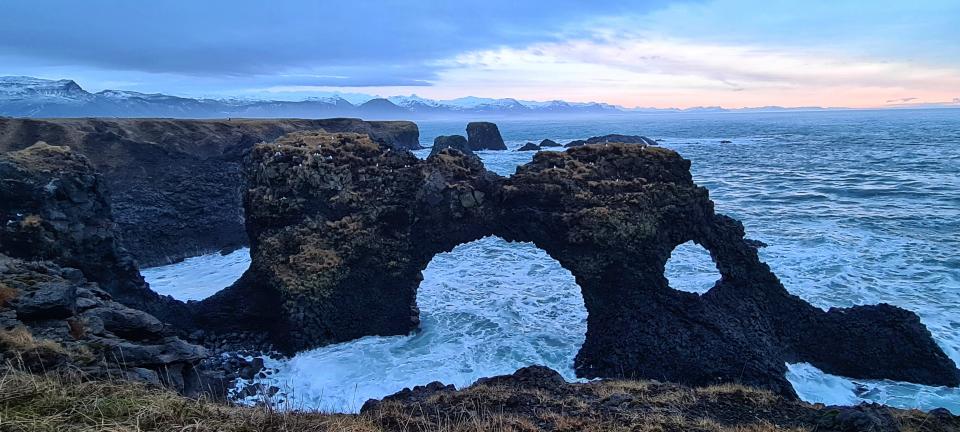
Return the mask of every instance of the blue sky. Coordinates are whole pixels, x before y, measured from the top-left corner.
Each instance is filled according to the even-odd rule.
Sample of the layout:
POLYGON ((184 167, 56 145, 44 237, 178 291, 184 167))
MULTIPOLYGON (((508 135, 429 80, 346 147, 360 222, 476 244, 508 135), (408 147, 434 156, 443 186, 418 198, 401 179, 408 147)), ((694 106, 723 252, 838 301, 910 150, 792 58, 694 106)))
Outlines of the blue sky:
POLYGON ((679 107, 717 105, 732 107, 773 105, 874 107, 904 104, 960 104, 960 0, 894 1, 850 1, 711 0, 598 2, 565 0, 525 1, 241 1, 6 0, 0 18, 0 74, 74 79, 90 91, 108 88, 193 96, 223 96, 294 99, 337 92, 389 95, 412 94, 442 99, 469 95, 544 100, 599 101, 631 106, 679 107))

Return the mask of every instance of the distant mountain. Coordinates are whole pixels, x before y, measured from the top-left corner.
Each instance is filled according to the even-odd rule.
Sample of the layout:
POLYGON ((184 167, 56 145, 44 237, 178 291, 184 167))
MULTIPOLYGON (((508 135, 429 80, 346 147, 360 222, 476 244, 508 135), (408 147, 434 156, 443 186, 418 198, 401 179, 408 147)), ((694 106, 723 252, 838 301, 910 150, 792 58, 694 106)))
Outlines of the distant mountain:
MULTIPOLYGON (((25 117, 145 117, 212 118, 244 117, 253 118, 306 118, 359 117, 369 119, 420 119, 441 118, 492 119, 504 117, 573 117, 619 115, 638 113, 765 111, 797 110, 797 108, 768 107, 731 110, 718 107, 698 107, 686 109, 629 108, 596 102, 528 101, 509 98, 494 99, 469 96, 450 100, 432 100, 415 95, 384 98, 359 94, 348 94, 353 103, 338 95, 310 98, 300 101, 253 100, 243 99, 197 99, 154 93, 150 94, 124 90, 106 90, 95 93, 88 92, 72 80, 50 80, 19 76, 0 77, 0 116, 25 117)), ((812 110, 820 108, 810 107, 799 109, 812 110)))

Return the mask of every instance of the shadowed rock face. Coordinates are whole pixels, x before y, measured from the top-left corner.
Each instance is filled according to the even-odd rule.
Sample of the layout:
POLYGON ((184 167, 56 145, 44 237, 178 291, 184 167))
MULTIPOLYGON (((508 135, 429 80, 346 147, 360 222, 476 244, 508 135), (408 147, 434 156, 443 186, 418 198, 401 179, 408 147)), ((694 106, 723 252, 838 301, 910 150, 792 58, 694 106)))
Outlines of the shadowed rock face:
MULTIPOLYGON (((37 372, 67 365, 100 376, 126 376, 158 383, 163 382, 188 393, 200 390, 194 365, 208 355, 203 348, 181 340, 158 319, 144 311, 154 312, 164 319, 181 320, 187 317, 184 304, 151 292, 140 275, 136 263, 120 245, 101 177, 95 173, 85 157, 67 148, 38 143, 26 149, 0 155, 0 290, 4 291, 0 305, 0 331, 24 327, 35 336, 55 341, 69 351, 88 352, 85 356, 53 351, 49 355, 30 360, 25 366, 37 372)), ((11 355, 17 349, 0 346, 0 360, 14 361, 11 355)))
POLYGON ((825 312, 788 293, 745 238, 742 224, 715 212, 707 190, 693 183, 688 162, 671 150, 639 144, 586 145, 561 152, 541 152, 508 179, 489 172, 475 159, 449 148, 420 161, 410 153, 387 150, 363 135, 302 133, 253 147, 249 169, 250 189, 244 194, 253 265, 238 283, 198 306, 201 324, 222 331, 268 329, 270 341, 289 352, 370 335, 405 334, 419 325, 415 296, 424 269, 435 254, 488 235, 534 243, 572 272, 581 288, 589 315, 586 339, 574 366, 583 377, 642 377, 698 385, 736 381, 793 396, 793 390, 784 377, 785 362, 807 361, 826 371, 858 378, 885 378, 937 385, 958 385, 960 374, 915 314, 889 305, 862 306, 825 312), (690 240, 709 250, 723 278, 703 296, 671 289, 663 271, 673 248, 690 240))
POLYGON ((466 128, 468 141, 471 150, 475 151, 484 150, 506 150, 507 148, 496 124, 489 122, 470 122, 466 128))
POLYGON ((401 149, 419 149, 419 131, 413 122, 367 122, 355 119, 297 120, 213 120, 135 119, 53 119, 41 120, 0 118, 0 153, 19 150, 39 141, 66 146, 86 156, 102 176, 110 192, 114 216, 124 244, 141 265, 148 266, 164 264, 209 251, 246 245, 247 238, 243 224, 241 167, 243 156, 255 143, 272 140, 287 133, 306 130, 347 131, 367 134, 383 146, 401 149))

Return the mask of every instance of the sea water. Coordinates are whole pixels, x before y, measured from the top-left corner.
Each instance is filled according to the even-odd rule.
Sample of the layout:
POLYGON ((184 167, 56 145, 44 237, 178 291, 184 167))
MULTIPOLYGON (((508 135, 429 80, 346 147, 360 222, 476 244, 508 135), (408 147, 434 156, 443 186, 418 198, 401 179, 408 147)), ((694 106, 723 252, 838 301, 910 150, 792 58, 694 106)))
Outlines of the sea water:
MULTIPOLYGON (((643 134, 691 159, 695 182, 708 188, 718 211, 743 221, 749 237, 769 244, 759 252, 789 291, 823 309, 886 302, 915 311, 953 361, 960 363, 960 110, 849 111, 772 113, 661 114, 571 121, 496 121, 511 151, 479 151, 488 169, 507 176, 535 154, 511 150, 546 137, 562 143, 608 133, 643 134)), ((267 365, 278 370, 266 383, 278 386, 287 406, 354 412, 369 398, 379 398, 407 387, 438 381, 463 386, 480 377, 508 373, 524 365, 545 364, 574 381, 573 359, 585 337, 586 315, 579 289, 569 272, 533 245, 489 237, 436 256, 425 271, 417 299, 421 311, 422 327, 412 335, 366 338, 303 352, 290 359, 268 359, 267 365)), ((946 408, 960 414, 960 390, 886 381, 854 380, 826 374, 804 363, 789 365, 787 377, 804 400, 836 404, 873 401, 901 407, 946 408)), ((184 299, 204 298, 238 278, 249 260, 247 250, 224 256, 212 255, 143 271, 155 290, 184 299)), ((676 249, 666 269, 672 287, 704 293, 718 277, 705 251, 688 243, 676 249)), ((429 146, 436 135, 465 134, 463 121, 420 123, 422 145, 429 146)), ((414 152, 424 158, 429 150, 414 152)))

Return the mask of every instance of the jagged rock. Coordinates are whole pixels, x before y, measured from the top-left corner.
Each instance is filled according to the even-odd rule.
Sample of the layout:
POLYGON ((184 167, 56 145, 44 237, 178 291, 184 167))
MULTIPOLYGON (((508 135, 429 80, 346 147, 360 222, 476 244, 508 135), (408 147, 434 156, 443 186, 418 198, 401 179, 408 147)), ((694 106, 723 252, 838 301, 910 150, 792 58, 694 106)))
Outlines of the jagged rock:
POLYGON ((245 195, 252 265, 238 283, 196 306, 201 326, 220 333, 264 331, 277 348, 289 352, 365 336, 406 334, 419 324, 415 299, 422 271, 436 254, 488 235, 537 244, 573 274, 581 288, 588 313, 586 338, 573 366, 582 377, 643 377, 700 385, 733 381, 796 397, 785 377, 786 362, 808 361, 824 371, 859 378, 900 380, 933 385, 959 385, 960 372, 934 341, 915 313, 887 305, 821 310, 788 293, 745 237, 740 222, 715 212, 707 190, 693 183, 689 162, 671 150, 643 144, 615 144, 577 147, 563 152, 540 152, 507 179, 488 172, 479 162, 451 149, 421 161, 409 153, 388 151, 363 135, 302 133, 253 147, 249 171, 250 187, 245 195), (722 278, 703 296, 670 288, 663 269, 673 249, 690 240, 710 251, 722 278))
POLYGON ((471 150, 475 151, 484 150, 506 150, 507 148, 496 124, 489 122, 470 122, 466 127, 468 142, 471 150))
MULTIPOLYGON (((0 154, 0 253, 26 260, 49 260, 64 268, 71 268, 65 278, 75 281, 80 278, 95 282, 114 299, 124 304, 160 315, 165 319, 179 322, 186 319, 183 305, 167 297, 162 297, 151 291, 140 274, 137 264, 123 246, 115 228, 104 182, 84 156, 67 147, 53 146, 40 142, 23 150, 0 154)), ((53 301, 52 295, 73 296, 69 291, 54 287, 49 291, 33 290, 39 301, 53 301)), ((24 295, 20 306, 28 316, 42 311, 30 309, 41 304, 28 304, 29 298, 24 295)), ((66 316, 73 314, 59 306, 57 314, 66 316)), ((75 299, 63 299, 72 304, 75 299)))
MULTIPOLYGON (((272 140, 287 133, 302 130, 348 131, 368 134, 372 139, 385 146, 396 149, 419 149, 419 130, 413 122, 367 122, 356 119, 299 120, 236 120, 116 119, 28 119, 0 118, 0 152, 12 152, 42 141, 59 146, 69 146, 74 152, 84 155, 103 176, 99 181, 110 190, 117 231, 130 253, 143 266, 161 265, 199 254, 248 244, 242 213, 241 170, 244 154, 256 143, 272 140)), ((84 190, 61 185, 63 198, 84 200, 84 190)), ((56 223, 67 224, 74 220, 71 214, 62 215, 52 214, 56 223)), ((99 206, 95 201, 79 205, 99 206)))
POLYGON ((160 321, 146 313, 132 309, 111 300, 109 295, 82 277, 78 277, 74 269, 62 268, 50 262, 37 261, 29 262, 0 254, 0 285, 8 287, 17 293, 10 319, 4 321, 2 331, 26 332, 32 336, 21 336, 19 346, 5 345, 8 336, 0 337, 0 360, 18 358, 26 359, 23 368, 36 372, 52 371, 68 365, 74 369, 83 370, 94 376, 120 376, 152 382, 159 376, 181 391, 198 391, 186 384, 197 380, 197 374, 192 368, 209 354, 204 348, 184 341, 166 330, 160 321), (20 313, 24 300, 36 298, 38 291, 57 299, 57 314, 20 313), (64 294, 54 295, 54 290, 62 290, 64 294), (78 306, 82 300, 87 307, 78 306))
POLYGON ((561 147, 562 145, 550 139, 545 139, 540 142, 539 146, 542 148, 543 147, 561 147))
POLYGON ((451 148, 459 151, 465 154, 474 154, 468 143, 466 138, 460 135, 451 135, 449 136, 439 136, 435 138, 433 146, 430 155, 434 155, 447 148, 451 148))
POLYGON ((12 303, 18 317, 24 317, 28 319, 62 319, 75 315, 77 298, 77 289, 75 285, 66 281, 45 281, 34 284, 29 291, 19 293, 12 303))
POLYGON ((516 150, 519 151, 538 151, 540 150, 540 146, 531 142, 528 142, 516 150))
POLYGON ((650 145, 657 145, 655 140, 643 136, 639 136, 615 134, 607 134, 609 135, 598 136, 589 138, 586 140, 576 140, 569 143, 564 147, 576 147, 588 144, 611 143, 641 144, 650 145))

